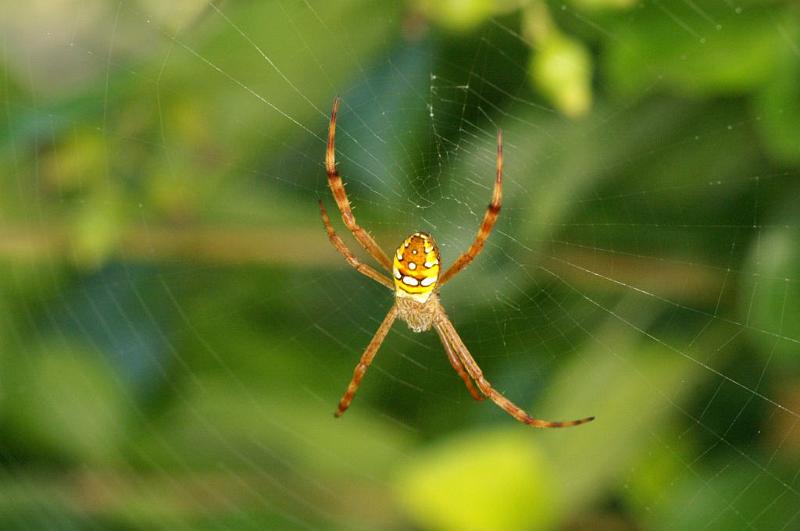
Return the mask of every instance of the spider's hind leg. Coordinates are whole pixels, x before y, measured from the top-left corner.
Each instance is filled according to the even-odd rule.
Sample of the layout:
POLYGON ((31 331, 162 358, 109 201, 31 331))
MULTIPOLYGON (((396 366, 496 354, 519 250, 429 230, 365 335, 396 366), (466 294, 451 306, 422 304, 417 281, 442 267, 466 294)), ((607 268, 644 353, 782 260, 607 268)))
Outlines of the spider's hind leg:
POLYGON ((592 421, 595 417, 589 417, 581 419, 568 421, 549 421, 535 418, 530 416, 522 409, 492 387, 490 383, 484 376, 482 371, 469 352, 452 324, 446 316, 442 315, 435 325, 437 330, 450 341, 453 348, 460 359, 469 375, 474 380, 480 391, 506 412, 522 423, 539 428, 554 428, 575 426, 592 421))
POLYGON ((464 367, 454 349, 446 337, 438 327, 436 327, 437 332, 443 345, 449 360, 454 369, 466 385, 468 391, 474 400, 481 401, 486 398, 476 387, 469 374, 465 371, 464 367))
POLYGON ((362 379, 373 360, 390 329, 397 315, 397 306, 392 306, 375 334, 368 345, 354 371, 352 379, 340 401, 334 416, 339 417, 347 410, 358 389, 362 379))

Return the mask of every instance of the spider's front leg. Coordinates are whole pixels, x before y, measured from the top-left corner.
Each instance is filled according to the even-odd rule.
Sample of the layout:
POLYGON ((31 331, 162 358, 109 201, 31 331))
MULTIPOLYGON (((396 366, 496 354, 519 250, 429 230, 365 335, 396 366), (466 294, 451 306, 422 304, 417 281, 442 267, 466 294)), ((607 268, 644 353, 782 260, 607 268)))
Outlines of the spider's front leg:
POLYGON ((360 262, 347 247, 341 239, 335 232, 323 203, 321 199, 318 201, 322 221, 330 241, 333 245, 342 255, 345 258, 346 262, 359 272, 392 290, 394 290, 393 282, 368 265, 360 262))
POLYGON ((335 150, 336 120, 341 99, 337 97, 334 101, 329 124, 328 139, 325 158, 325 164, 329 187, 341 213, 343 222, 363 248, 387 271, 391 271, 391 261, 377 244, 372 236, 357 223, 355 218, 341 178, 336 167, 335 150))
POLYGON ((502 131, 498 130, 497 139, 496 176, 491 201, 484 215, 484 217, 474 240, 470 247, 460 256, 456 260, 444 273, 439 280, 440 286, 444 285, 469 264, 482 250, 496 222, 500 212, 502 204, 503 149, 502 131))

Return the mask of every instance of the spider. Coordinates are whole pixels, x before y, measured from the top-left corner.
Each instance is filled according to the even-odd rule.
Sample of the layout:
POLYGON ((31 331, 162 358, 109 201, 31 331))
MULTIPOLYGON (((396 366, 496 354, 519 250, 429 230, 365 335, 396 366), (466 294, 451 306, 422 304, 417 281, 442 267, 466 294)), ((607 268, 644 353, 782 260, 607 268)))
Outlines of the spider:
POLYGON ((360 244, 393 278, 388 278, 372 267, 359 261, 334 230, 322 200, 319 201, 320 214, 327 234, 331 242, 349 264, 359 272, 395 292, 395 301, 368 345, 354 371, 352 379, 339 403, 335 416, 340 417, 348 408, 365 374, 396 318, 403 319, 413 332, 422 332, 433 328, 439 336, 450 363, 465 384, 472 398, 479 401, 487 397, 520 422, 539 428, 554 428, 575 426, 594 420, 590 417, 570 421, 554 422, 534 418, 493 388, 463 342, 441 304, 437 291, 470 263, 480 252, 493 227, 501 209, 503 157, 502 132, 498 130, 497 143, 496 175, 492 198, 475 239, 467 251, 440 275, 441 262, 438 248, 431 234, 416 232, 407 237, 396 250, 391 259, 384 253, 370 234, 357 224, 341 178, 336 168, 335 153, 336 118, 340 102, 338 96, 333 103, 329 125, 325 163, 329 186, 346 226, 360 244))

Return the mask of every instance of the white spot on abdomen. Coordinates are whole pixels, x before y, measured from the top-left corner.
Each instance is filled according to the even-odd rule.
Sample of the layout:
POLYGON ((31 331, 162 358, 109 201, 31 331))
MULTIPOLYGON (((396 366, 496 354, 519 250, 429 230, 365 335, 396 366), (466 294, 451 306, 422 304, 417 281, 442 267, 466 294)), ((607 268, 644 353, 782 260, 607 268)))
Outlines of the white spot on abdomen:
POLYGON ((408 276, 403 276, 402 278, 402 282, 407 285, 412 286, 418 286, 420 282, 416 279, 412 277, 408 276))
POLYGON ((437 279, 435 278, 437 277, 426 277, 420 282, 421 286, 426 287, 427 287, 435 283, 437 279))

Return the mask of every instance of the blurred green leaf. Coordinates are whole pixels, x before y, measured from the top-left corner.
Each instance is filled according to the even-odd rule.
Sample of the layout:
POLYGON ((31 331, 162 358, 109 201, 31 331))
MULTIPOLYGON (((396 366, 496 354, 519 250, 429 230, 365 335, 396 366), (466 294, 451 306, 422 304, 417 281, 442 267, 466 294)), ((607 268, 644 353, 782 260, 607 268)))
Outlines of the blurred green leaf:
POLYGON ((50 475, 24 474, 17 472, 4 472, 0 477, 0 529, 8 530, 23 529, 30 531, 50 531, 56 528, 60 531, 83 530, 90 526, 89 518, 79 514, 69 503, 60 487, 50 475))
POLYGON ((584 43, 561 31, 554 19, 546 2, 540 0, 527 3, 522 12, 522 33, 532 45, 533 52, 529 65, 529 75, 532 82, 545 97, 562 113, 573 118, 582 116, 589 111, 592 101, 592 91, 591 84, 593 60, 584 43))
POLYGON ((488 19, 494 9, 495 0, 415 0, 422 12, 430 19, 441 26, 454 31, 468 31, 488 19))
POLYGON ((756 99, 757 125, 762 136, 765 147, 780 162, 791 165, 800 165, 800 60, 795 58, 791 61, 787 61, 759 92, 756 99))
POLYGON ((740 300, 740 319, 748 324, 747 331, 768 363, 776 363, 783 369, 795 373, 800 367, 800 338, 796 334, 796 323, 800 323, 800 230, 800 217, 793 198, 785 208, 785 212, 770 228, 763 230, 760 238, 751 246, 743 281, 746 291, 753 294, 740 300))
POLYGON ((118 193, 111 184, 95 188, 86 202, 82 203, 74 214, 75 218, 71 227, 74 244, 72 258, 78 266, 88 269, 95 269, 102 265, 115 250, 121 239, 125 214, 123 205, 118 197, 118 193))
POLYGON ((13 389, 14 407, 7 411, 9 425, 13 428, 13 440, 26 452, 38 452, 71 462, 92 464, 105 463, 116 460, 120 444, 126 435, 127 424, 130 419, 130 406, 112 371, 97 354, 80 345, 63 343, 54 339, 40 345, 32 352, 16 360, 16 375, 13 389))
POLYGON ((608 41, 604 64, 610 87, 622 97, 637 97, 657 86, 663 86, 678 92, 695 96, 707 96, 719 94, 740 94, 749 92, 770 79, 784 63, 784 58, 793 52, 774 22, 780 18, 793 27, 796 23, 791 11, 783 11, 773 6, 747 6, 741 15, 721 3, 716 6, 705 6, 703 11, 693 9, 689 3, 673 3, 668 8, 647 2, 636 14, 635 21, 623 20, 614 28, 614 38, 608 41))
MULTIPOLYGON (((302 3, 279 5, 271 3, 235 4, 226 7, 223 15, 211 9, 206 22, 213 31, 206 32, 201 42, 187 42, 179 38, 178 53, 164 73, 162 111, 166 117, 172 116, 171 106, 178 105, 185 109, 184 101, 191 101, 195 116, 192 121, 202 120, 204 129, 212 131, 216 148, 223 157, 230 153, 247 154, 254 160, 264 160, 265 140, 278 147, 290 139, 304 138, 315 131, 304 131, 304 125, 319 120, 317 130, 322 131, 327 123, 327 113, 333 98, 346 88, 347 80, 376 54, 388 47, 399 28, 396 13, 398 6, 360 0, 346 0, 339 2, 320 2, 312 10, 302 3), (322 63, 327 74, 325 82, 297 85, 298 80, 310 80, 317 76, 322 63), (306 29, 302 48, 284 45, 295 41, 297 27, 306 29), (336 28, 343 21, 347 21, 348 32, 346 42, 336 39, 336 28), (263 20, 286 19, 286 24, 272 24, 269 31, 263 31, 263 20), (225 65, 224 73, 217 71, 212 65, 225 65), (198 76, 202 77, 203 83, 190 83, 198 76), (324 25, 326 20, 337 21, 337 25, 324 25), (266 58, 258 49, 269 51, 266 58)), ((185 118, 163 122, 168 141, 173 138, 173 128, 183 126, 185 118)), ((198 169, 206 167, 208 162, 200 153, 198 169)), ((320 158, 324 146, 320 138, 320 158)), ((148 84, 141 90, 151 90, 148 84)), ((159 116, 153 114, 154 124, 159 116)))
POLYGON ((555 521, 557 499, 549 486, 555 473, 541 449, 535 446, 532 431, 512 428, 485 432, 468 433, 445 439, 435 446, 420 451, 401 466, 395 488, 400 502, 414 519, 426 529, 451 530, 458 531, 466 529, 481 530, 549 529, 555 521))
POLYGON ((687 400, 698 381, 707 375, 697 365, 673 353, 663 345, 642 341, 639 329, 646 330, 657 316, 656 307, 639 307, 633 298, 628 298, 611 310, 626 319, 630 325, 611 315, 605 325, 594 331, 583 349, 564 366, 550 386, 544 399, 536 405, 537 414, 552 419, 568 419, 594 414, 597 418, 587 425, 567 430, 546 430, 539 436, 554 467, 560 472, 554 479, 553 488, 558 491, 564 504, 574 511, 600 500, 606 492, 624 482, 626 471, 649 449, 654 431, 672 429, 679 411, 675 406, 687 400))
POLYGON ((147 461, 170 465, 185 461, 198 468, 218 467, 221 463, 235 469, 245 470, 255 464, 266 467, 291 465, 300 474, 310 473, 316 477, 338 474, 352 474, 362 467, 375 471, 389 467, 398 457, 401 450, 409 444, 409 437, 395 426, 356 409, 347 413, 347 418, 334 419, 331 406, 325 407, 316 400, 309 400, 302 389, 295 389, 296 394, 290 395, 281 390, 271 393, 249 386, 242 382, 210 375, 202 378, 194 377, 181 393, 182 398, 167 411, 153 433, 146 433, 135 445, 134 460, 137 454, 149 456, 147 461), (164 452, 162 442, 165 438, 178 453, 164 452), (335 460, 328 459, 330 455, 337 455, 335 460), (240 456, 249 456, 245 461, 240 456))
POLYGON ((78 192, 90 190, 107 178, 107 166, 108 161, 107 144, 101 132, 91 128, 76 131, 64 138, 62 142, 40 156, 41 174, 48 187, 58 193, 61 198, 72 192, 78 192))
POLYGON ((173 0, 170 2, 161 2, 157 0, 139 0, 139 2, 148 13, 153 16, 155 20, 173 32, 182 29, 190 24, 201 14, 208 8, 208 3, 204 0, 173 0))
POLYGON ((655 530, 695 531, 701 529, 712 531, 728 531, 736 529, 792 529, 792 523, 797 515, 796 498, 786 492, 790 486, 786 479, 777 477, 753 467, 747 460, 732 456, 723 463, 719 463, 711 470, 697 469, 694 474, 687 474, 685 480, 662 490, 658 503, 642 508, 641 517, 648 529, 655 530))
MULTIPOLYGON (((333 418, 332 411, 335 399, 330 404, 320 401, 298 384, 291 393, 281 389, 271 392, 251 387, 233 377, 195 376, 177 394, 179 399, 164 411, 158 420, 130 444, 129 459, 145 470, 189 470, 206 473, 224 473, 237 489, 234 495, 238 506, 250 507, 264 514, 289 515, 293 521, 326 519, 343 509, 354 514, 337 514, 345 529, 374 528, 392 515, 386 491, 373 489, 375 478, 385 476, 405 452, 412 438, 409 432, 363 408, 354 408, 342 419, 333 418), (242 493, 241 481, 229 478, 242 478, 251 487, 242 493), (351 504, 357 505, 362 510, 353 510, 351 504)), ((160 507, 147 501, 147 512, 153 515, 160 507)))
POLYGON ((591 76, 592 70, 592 59, 584 44, 577 40, 556 32, 551 32, 548 38, 540 42, 532 57, 530 69, 533 82, 555 107, 564 114, 573 118, 583 116, 589 111, 592 101, 591 76))
MULTIPOLYGON (((3 419, 3 414, 6 406, 11 384, 8 377, 9 374, 13 374, 13 361, 10 355, 13 349, 12 339, 14 332, 14 328, 17 324, 11 311, 10 297, 7 296, 7 291, 4 286, 0 282, 0 419, 3 419)), ((6 273, 6 268, 0 265, 0 275, 6 273)))
POLYGON ((626 9, 635 6, 640 0, 570 0, 570 3, 581 9, 592 10, 605 10, 626 9))
POLYGON ((691 461, 697 450, 692 447, 693 439, 685 436, 677 429, 672 431, 668 429, 657 439, 653 439, 636 463, 632 467, 630 476, 626 479, 624 493, 626 500, 634 506, 634 512, 642 512, 645 519, 650 519, 649 513, 652 507, 664 502, 664 485, 673 485, 682 481, 686 471, 686 463, 691 461), (662 441, 670 441, 670 445, 665 445, 662 441))

